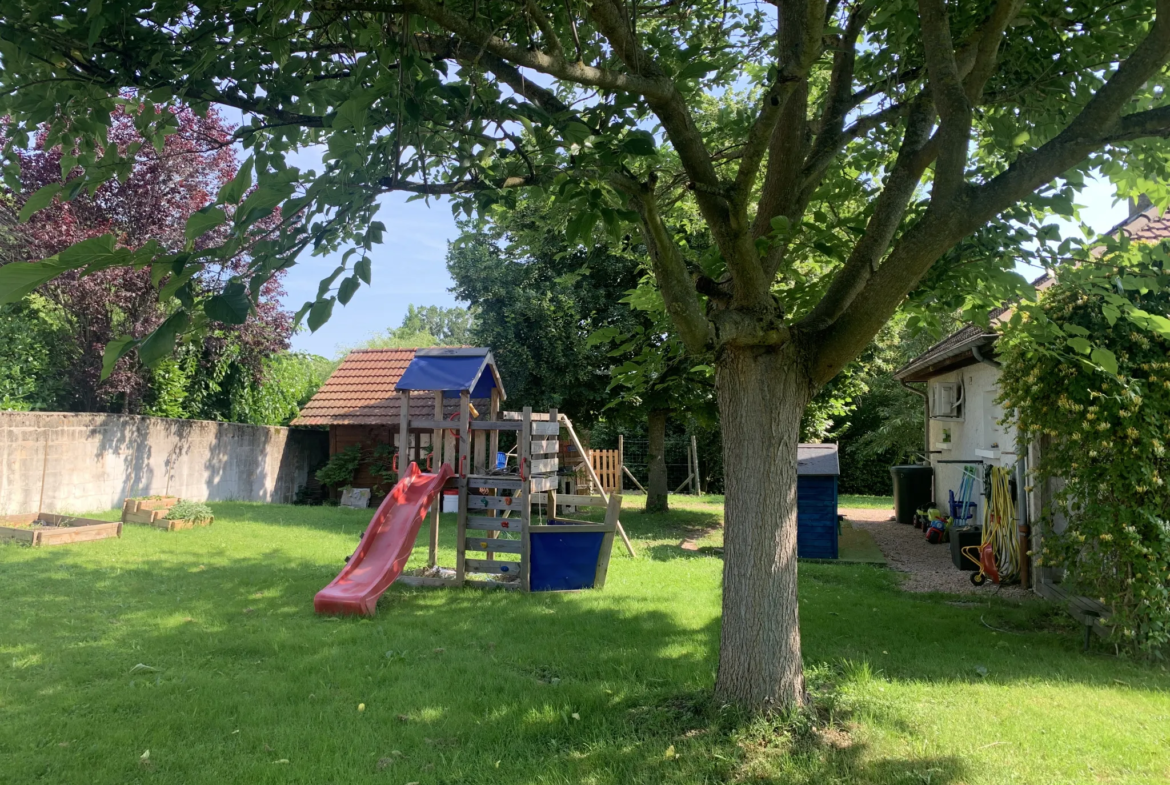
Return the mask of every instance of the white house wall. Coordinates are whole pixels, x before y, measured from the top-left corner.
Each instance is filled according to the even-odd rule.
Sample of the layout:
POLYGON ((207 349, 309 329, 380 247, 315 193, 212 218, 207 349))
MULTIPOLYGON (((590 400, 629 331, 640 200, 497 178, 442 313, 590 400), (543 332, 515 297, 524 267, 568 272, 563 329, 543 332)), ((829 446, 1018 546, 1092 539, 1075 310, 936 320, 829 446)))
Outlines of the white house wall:
POLYGON ((961 382, 963 387, 962 419, 930 419, 931 463, 935 471, 935 501, 945 510, 950 490, 959 498, 964 462, 972 464, 979 475, 971 500, 977 502, 976 520, 982 520, 983 510, 982 465, 1013 466, 1016 462, 1015 432, 1013 427, 1001 424, 1004 409, 997 403, 999 370, 987 364, 981 363, 932 378, 930 384, 931 389, 938 383, 961 382), (945 440, 945 432, 949 430, 949 442, 945 440))

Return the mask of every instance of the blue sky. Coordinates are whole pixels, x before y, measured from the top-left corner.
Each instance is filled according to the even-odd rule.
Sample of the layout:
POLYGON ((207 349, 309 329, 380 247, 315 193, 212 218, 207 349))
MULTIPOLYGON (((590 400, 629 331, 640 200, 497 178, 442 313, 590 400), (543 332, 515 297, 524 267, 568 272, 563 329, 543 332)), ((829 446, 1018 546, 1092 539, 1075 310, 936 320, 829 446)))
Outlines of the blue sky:
MULTIPOLYGON (((406 203, 407 195, 392 194, 383 197, 378 217, 386 226, 384 242, 372 250, 372 284, 359 290, 347 306, 336 305, 329 321, 315 333, 304 330, 292 339, 292 349, 334 358, 343 347, 351 347, 374 334, 399 325, 409 305, 457 305, 455 298, 448 290, 453 284, 445 265, 447 245, 458 233, 448 201, 432 201, 429 207, 423 200, 406 203)), ((320 279, 332 272, 339 260, 329 257, 306 257, 288 272, 285 282, 287 308, 295 311, 307 300, 314 300, 320 279)))
MULTIPOLYGON (((453 285, 445 264, 447 243, 459 234, 448 202, 439 200, 406 202, 408 194, 387 194, 379 199, 380 209, 377 217, 386 227, 383 242, 372 250, 372 284, 359 289, 346 307, 336 303, 329 321, 313 334, 306 328, 292 338, 292 350, 332 357, 375 334, 400 325, 409 305, 457 305, 454 296, 448 291, 453 285)), ((332 272, 340 261, 341 253, 320 258, 303 253, 297 265, 289 270, 285 279, 285 306, 295 312, 308 300, 315 299, 319 281, 332 272)), ((289 163, 303 169, 322 170, 321 156, 323 147, 302 149, 288 157, 289 163)))
MULTIPOLYGON (((406 195, 393 194, 383 197, 379 218, 387 227, 384 243, 372 251, 373 282, 371 287, 362 287, 346 307, 336 305, 331 319, 314 334, 306 329, 292 339, 292 349, 332 357, 372 335, 399 325, 409 305, 458 305, 449 289, 454 285, 445 266, 446 246, 458 233, 448 202, 441 200, 406 202, 406 195)), ((1126 203, 1113 204, 1113 188, 1108 182, 1097 181, 1089 184, 1078 201, 1084 206, 1083 218, 1097 233, 1106 230, 1124 218, 1127 212, 1126 203)), ((307 257, 290 270, 286 279, 287 307, 297 310, 305 300, 313 299, 320 279, 332 271, 338 261, 330 258, 307 257)), ((311 151, 304 151, 296 165, 312 168, 311 151)), ((1075 227, 1069 223, 1064 231, 1074 233, 1075 227)))

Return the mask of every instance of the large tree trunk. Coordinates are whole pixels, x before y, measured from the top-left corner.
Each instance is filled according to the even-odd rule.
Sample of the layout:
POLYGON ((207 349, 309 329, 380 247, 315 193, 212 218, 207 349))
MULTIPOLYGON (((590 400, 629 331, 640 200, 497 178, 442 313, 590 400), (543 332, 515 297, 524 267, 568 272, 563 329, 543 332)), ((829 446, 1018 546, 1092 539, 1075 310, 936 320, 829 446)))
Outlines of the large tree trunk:
POLYGON ((648 472, 647 495, 645 512, 665 512, 668 508, 668 482, 665 458, 665 435, 668 410, 651 410, 648 416, 648 472))
POLYGON ((727 346, 717 364, 717 391, 724 445, 725 541, 722 629, 716 695, 721 701, 759 710, 781 710, 801 705, 805 701, 798 614, 796 497, 797 449, 802 414, 813 388, 789 347, 773 351, 727 346))

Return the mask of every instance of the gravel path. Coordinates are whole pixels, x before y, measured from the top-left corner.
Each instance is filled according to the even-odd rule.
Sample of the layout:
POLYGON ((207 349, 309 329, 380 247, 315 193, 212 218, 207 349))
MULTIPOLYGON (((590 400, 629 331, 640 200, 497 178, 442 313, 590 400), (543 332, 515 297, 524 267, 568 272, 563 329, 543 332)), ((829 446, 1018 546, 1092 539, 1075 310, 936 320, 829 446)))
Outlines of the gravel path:
POLYGON ((892 569, 907 573, 902 585, 905 590, 915 592, 943 592, 961 594, 997 594, 1002 597, 1019 600, 1036 597, 1033 593, 1016 586, 997 587, 989 582, 979 588, 970 583, 969 572, 958 570, 951 561, 949 544, 932 544, 926 541, 921 531, 910 525, 900 524, 892 520, 890 511, 869 509, 843 509, 839 512, 856 527, 870 533, 892 569))

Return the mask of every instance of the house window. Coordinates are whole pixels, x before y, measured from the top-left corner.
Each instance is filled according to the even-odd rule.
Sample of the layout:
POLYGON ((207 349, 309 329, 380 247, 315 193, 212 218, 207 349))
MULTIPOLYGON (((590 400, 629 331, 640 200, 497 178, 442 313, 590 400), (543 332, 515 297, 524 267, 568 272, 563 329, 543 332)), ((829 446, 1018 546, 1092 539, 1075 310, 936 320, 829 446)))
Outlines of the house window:
POLYGON ((931 400, 931 418, 938 419, 962 420, 963 416, 963 386, 961 382, 940 382, 933 385, 931 400))

